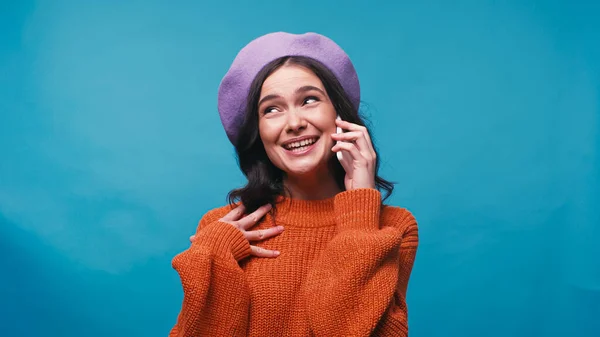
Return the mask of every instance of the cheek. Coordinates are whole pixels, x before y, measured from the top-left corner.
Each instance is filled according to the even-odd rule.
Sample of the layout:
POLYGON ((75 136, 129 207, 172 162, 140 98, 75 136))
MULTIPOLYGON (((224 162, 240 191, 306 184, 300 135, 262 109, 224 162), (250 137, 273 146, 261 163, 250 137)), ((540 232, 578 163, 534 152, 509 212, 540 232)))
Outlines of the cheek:
POLYGON ((334 107, 330 104, 324 104, 317 115, 317 120, 314 121, 318 124, 320 129, 324 132, 329 132, 333 130, 335 133, 336 127, 335 120, 337 115, 334 107))
POLYGON ((336 132, 337 127, 335 123, 335 118, 328 118, 326 119, 322 119, 318 121, 315 121, 315 126, 324 134, 329 135, 336 132))
POLYGON ((259 134, 262 141, 268 152, 271 147, 275 146, 279 136, 278 126, 273 123, 269 123, 269 121, 260 121, 259 124, 259 134))

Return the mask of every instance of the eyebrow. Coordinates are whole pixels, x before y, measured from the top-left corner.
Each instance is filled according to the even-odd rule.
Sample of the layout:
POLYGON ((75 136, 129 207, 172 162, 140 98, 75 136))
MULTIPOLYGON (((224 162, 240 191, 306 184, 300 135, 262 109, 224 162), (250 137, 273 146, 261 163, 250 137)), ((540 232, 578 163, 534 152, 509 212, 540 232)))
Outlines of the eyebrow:
MULTIPOLYGON (((321 89, 317 87, 310 85, 304 85, 306 86, 299 87, 295 92, 296 94, 311 91, 317 91, 321 93, 321 94, 325 96, 325 92, 321 89)), ((260 106, 263 102, 274 99, 279 98, 281 98, 281 96, 276 94, 269 94, 260 99, 258 106, 260 106)))

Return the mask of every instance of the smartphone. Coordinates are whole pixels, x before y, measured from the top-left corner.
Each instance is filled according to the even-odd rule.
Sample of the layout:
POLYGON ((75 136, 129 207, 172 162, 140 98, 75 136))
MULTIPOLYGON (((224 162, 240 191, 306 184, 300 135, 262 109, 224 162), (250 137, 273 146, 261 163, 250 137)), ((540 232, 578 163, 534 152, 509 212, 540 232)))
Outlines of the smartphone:
MULTIPOLYGON (((336 153, 337 157, 340 162, 343 160, 343 156, 342 151, 340 151, 336 153)), ((337 134, 341 134, 343 132, 341 127, 337 127, 336 132, 337 134)), ((341 118, 338 114, 336 120, 341 120, 341 118)), ((338 142, 339 144, 339 141, 338 142)))

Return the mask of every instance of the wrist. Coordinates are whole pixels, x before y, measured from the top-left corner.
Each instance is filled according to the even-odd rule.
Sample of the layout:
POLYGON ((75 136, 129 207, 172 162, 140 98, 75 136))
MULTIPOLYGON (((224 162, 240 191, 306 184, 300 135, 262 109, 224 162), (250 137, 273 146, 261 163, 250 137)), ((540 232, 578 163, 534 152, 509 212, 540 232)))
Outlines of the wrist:
POLYGON ((379 229, 379 221, 381 206, 381 193, 377 190, 373 188, 359 188, 340 193, 335 197, 334 206, 336 217, 336 222, 339 230, 357 229, 366 230, 374 230, 379 229))
POLYGON ((219 221, 215 221, 199 232, 195 241, 191 246, 200 245, 207 247, 217 255, 231 255, 237 262, 250 255, 251 251, 250 244, 241 231, 230 224, 219 221))

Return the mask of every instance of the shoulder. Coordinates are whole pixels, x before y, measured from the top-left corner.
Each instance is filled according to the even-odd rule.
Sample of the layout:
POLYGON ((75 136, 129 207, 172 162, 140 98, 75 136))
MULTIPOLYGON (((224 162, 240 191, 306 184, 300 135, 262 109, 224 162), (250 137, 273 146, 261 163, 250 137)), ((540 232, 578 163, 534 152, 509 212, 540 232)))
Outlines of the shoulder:
POLYGON ((219 220, 232 210, 236 206, 225 205, 211 209, 204 213, 199 221, 198 226, 198 230, 214 222, 219 220))
POLYGON ((405 234, 402 236, 418 236, 418 226, 417 221, 415 217, 410 211, 405 208, 395 206, 383 205, 381 213, 381 220, 384 226, 394 227, 403 232, 405 234))

